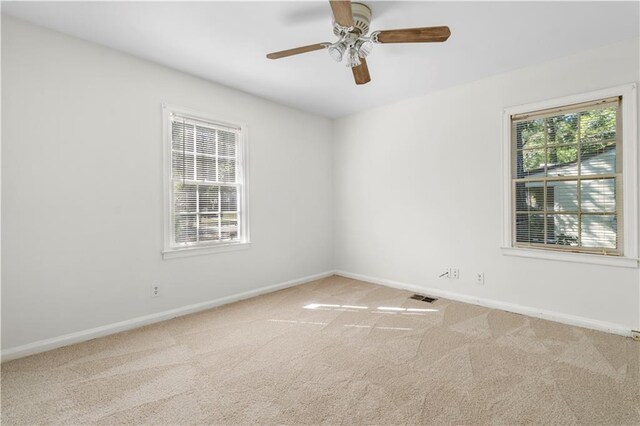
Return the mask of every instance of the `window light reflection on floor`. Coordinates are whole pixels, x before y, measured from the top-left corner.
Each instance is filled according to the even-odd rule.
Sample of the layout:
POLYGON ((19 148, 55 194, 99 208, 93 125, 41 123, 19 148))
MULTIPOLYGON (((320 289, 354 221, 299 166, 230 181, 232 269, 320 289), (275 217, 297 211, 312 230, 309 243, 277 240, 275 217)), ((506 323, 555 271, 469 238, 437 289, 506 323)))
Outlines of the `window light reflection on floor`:
POLYGON ((381 307, 377 307, 377 309, 382 311, 386 310, 390 311, 407 312, 437 312, 438 310, 439 309, 434 309, 412 308, 407 308, 391 307, 379 306, 381 307))
MULTIPOLYGON (((344 324, 343 327, 358 328, 376 329, 383 330, 387 330, 410 331, 414 328, 402 327, 375 326, 352 324, 344 324)), ((327 325, 330 323, 324 322, 301 321, 293 320, 269 319, 268 321, 272 322, 294 324, 320 325, 327 325)))
MULTIPOLYGON (((399 313, 409 315, 426 315, 423 313, 432 312, 438 312, 438 309, 428 308, 407 308, 399 307, 379 306, 372 311, 374 313, 382 313, 386 314, 399 313)), ((367 306, 357 305, 346 305, 330 304, 312 303, 304 306, 303 309, 318 310, 349 310, 349 311, 374 309, 367 306)))

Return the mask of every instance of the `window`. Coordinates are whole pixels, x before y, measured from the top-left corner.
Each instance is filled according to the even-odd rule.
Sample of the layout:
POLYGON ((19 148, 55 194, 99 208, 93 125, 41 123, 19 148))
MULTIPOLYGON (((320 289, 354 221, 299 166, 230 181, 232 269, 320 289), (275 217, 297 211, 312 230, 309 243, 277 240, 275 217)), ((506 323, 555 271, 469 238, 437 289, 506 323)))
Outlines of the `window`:
POLYGON ((242 126, 225 123, 173 108, 164 107, 165 143, 165 190, 167 202, 164 257, 179 255, 210 252, 235 248, 248 242, 248 232, 245 195, 245 149, 243 141, 244 132, 242 126))
MULTIPOLYGON (((635 230, 637 217, 635 138, 633 111, 635 107, 635 85, 625 90, 602 91, 599 98, 594 94, 505 110, 507 149, 504 163, 508 165, 508 214, 508 233, 505 237, 505 248, 553 252, 627 257, 637 266, 637 234, 635 230)), ((544 256, 530 256, 552 258, 552 254, 544 256)))

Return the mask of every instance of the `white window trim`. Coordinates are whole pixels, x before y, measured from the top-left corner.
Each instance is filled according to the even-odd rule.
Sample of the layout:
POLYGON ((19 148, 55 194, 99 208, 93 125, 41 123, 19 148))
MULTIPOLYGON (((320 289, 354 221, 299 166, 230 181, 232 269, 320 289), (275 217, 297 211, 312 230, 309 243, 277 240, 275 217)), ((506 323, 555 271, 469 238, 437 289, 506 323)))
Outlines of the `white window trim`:
POLYGON ((631 83, 621 86, 529 104, 505 108, 503 115, 503 135, 502 158, 503 180, 503 240, 501 249, 504 255, 614 266, 638 268, 638 161, 637 84, 631 83), (545 249, 537 249, 512 247, 512 214, 511 210, 512 198, 511 187, 512 183, 511 162, 511 115, 592 101, 616 96, 622 96, 621 108, 622 112, 623 194, 623 216, 624 220, 623 241, 623 256, 610 256, 581 253, 563 252, 545 249))
POLYGON ((202 113, 181 107, 164 104, 162 104, 163 163, 163 233, 164 247, 162 251, 163 259, 167 259, 241 250, 250 248, 249 200, 248 139, 248 126, 237 121, 215 118, 202 113), (203 121, 226 126, 240 128, 239 142, 241 155, 239 161, 241 165, 243 181, 242 190, 239 199, 241 208, 239 220, 241 224, 241 237, 240 241, 224 242, 213 242, 206 244, 178 248, 171 245, 172 228, 171 211, 172 203, 170 187, 171 183, 171 148, 170 113, 174 113, 203 121))

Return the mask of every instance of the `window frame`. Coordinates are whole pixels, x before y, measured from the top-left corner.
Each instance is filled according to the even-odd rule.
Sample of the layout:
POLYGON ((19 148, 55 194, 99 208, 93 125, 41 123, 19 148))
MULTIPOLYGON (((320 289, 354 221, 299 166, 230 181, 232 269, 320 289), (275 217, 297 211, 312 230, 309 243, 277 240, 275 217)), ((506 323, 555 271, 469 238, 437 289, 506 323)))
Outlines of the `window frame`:
POLYGON ((248 170, 248 126, 238 121, 221 119, 204 113, 185 108, 162 103, 163 175, 163 248, 162 253, 163 259, 209 254, 247 249, 251 246, 250 239, 248 188, 249 175, 248 170), (171 168, 172 157, 171 118, 172 114, 214 125, 239 129, 237 149, 237 163, 240 173, 238 197, 239 209, 238 221, 239 225, 239 239, 232 241, 210 241, 182 246, 173 243, 173 206, 171 168))
POLYGON ((505 108, 503 112, 503 134, 502 157, 503 181, 503 214, 502 251, 504 255, 605 265, 638 268, 638 184, 637 115, 637 83, 632 83, 611 88, 522 105, 505 108), (610 255, 554 249, 553 247, 521 247, 513 244, 513 236, 515 221, 512 203, 513 199, 512 188, 512 116, 549 109, 566 107, 571 105, 595 101, 618 96, 621 97, 619 110, 622 134, 622 139, 619 143, 622 155, 622 204, 621 209, 624 222, 622 237, 621 255, 610 255))

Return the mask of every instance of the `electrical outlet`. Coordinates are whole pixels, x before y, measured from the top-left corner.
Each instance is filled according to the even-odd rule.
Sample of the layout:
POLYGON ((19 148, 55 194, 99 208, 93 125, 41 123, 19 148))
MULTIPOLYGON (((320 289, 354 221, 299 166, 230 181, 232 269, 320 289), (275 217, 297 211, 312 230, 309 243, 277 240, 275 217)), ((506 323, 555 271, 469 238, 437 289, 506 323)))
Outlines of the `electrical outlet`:
POLYGON ((450 277, 453 279, 459 279, 459 269, 457 268, 451 268, 451 272, 450 277))
POLYGON ((160 285, 158 284, 153 284, 151 287, 151 296, 152 298, 159 297, 160 293, 160 285))
POLYGON ((476 275, 476 284, 480 285, 484 285, 485 281, 485 279, 484 272, 477 272, 476 275))

